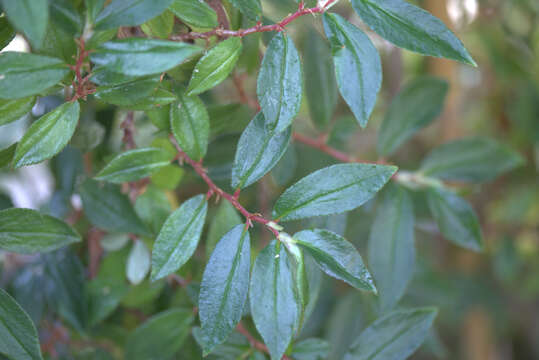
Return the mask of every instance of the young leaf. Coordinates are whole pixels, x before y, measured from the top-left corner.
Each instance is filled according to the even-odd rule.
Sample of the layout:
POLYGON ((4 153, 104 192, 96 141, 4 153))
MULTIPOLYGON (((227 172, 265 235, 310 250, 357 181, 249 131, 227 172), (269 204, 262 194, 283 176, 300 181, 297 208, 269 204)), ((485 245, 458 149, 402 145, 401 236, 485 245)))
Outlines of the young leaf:
POLYGON ((204 104, 197 96, 188 96, 182 86, 176 86, 175 91, 178 97, 178 101, 172 104, 170 110, 170 121, 172 132, 178 144, 187 155, 195 160, 200 160, 205 156, 207 149, 209 137, 209 117, 204 104))
POLYGON ((395 311, 382 316, 362 332, 351 348, 350 352, 346 354, 344 360, 384 360, 388 359, 397 360, 402 360, 406 359, 417 350, 426 338, 438 311, 432 308, 418 308, 416 309, 395 311))
POLYGON ((208 51, 204 56, 200 58, 195 67, 187 89, 188 95, 196 95, 206 91, 214 87, 226 79, 235 66, 242 49, 242 44, 241 39, 237 37, 233 37, 219 43, 208 51))
POLYGON ((291 357, 296 360, 323 360, 328 359, 329 352, 330 346, 328 342, 322 339, 316 338, 308 338, 295 343, 293 346, 291 357))
POLYGON ((92 62, 98 65, 105 66, 107 70, 131 76, 141 76, 161 73, 170 69, 178 65, 200 51, 200 47, 182 42, 177 42, 165 40, 134 38, 127 38, 129 39, 118 40, 107 42, 100 45, 90 56, 92 62))
POLYGON ((295 220, 310 217, 339 213, 357 208, 370 199, 382 188, 397 170, 395 166, 360 164, 338 164, 318 170, 305 177, 287 189, 279 198, 275 204, 273 212, 274 217, 282 221, 295 220))
POLYGON ((14 27, 16 29, 24 34, 34 49, 35 50, 40 48, 44 38, 49 19, 49 4, 48 0, 3 0, 2 3, 3 8, 9 20, 14 27))
POLYGON ((243 14, 248 18, 252 20, 259 20, 262 14, 262 8, 260 0, 231 0, 232 5, 238 9, 243 14))
POLYGON ((298 53, 292 41, 281 32, 274 36, 269 44, 263 59, 257 82, 257 93, 261 108, 266 120, 266 125, 268 129, 280 132, 288 128, 294 118, 297 114, 301 105, 302 91, 303 93, 301 64, 298 53))
POLYGON ((376 102, 376 98, 381 86, 382 72, 379 54, 367 35, 339 15, 331 13, 324 13, 323 19, 325 32, 332 46, 332 53, 338 88, 343 98, 350 108, 361 127, 365 127, 376 102))
POLYGON ((364 264, 360 255, 353 245, 340 236, 328 230, 312 229, 314 230, 306 230, 296 233, 293 237, 294 241, 312 257, 324 272, 331 276, 344 281, 358 289, 377 292, 371 276, 364 264))
POLYGON ((7 292, 0 288, 0 333, 2 340, 0 343, 0 353, 6 356, 10 359, 25 360, 38 360, 42 359, 39 341, 37 331, 31 319, 23 309, 7 292))
POLYGON ((269 350, 272 360, 280 360, 291 340, 298 322, 299 312, 299 306, 292 273, 287 253, 275 239, 259 253, 255 261, 251 278, 249 294, 251 313, 257 329, 269 350))
POLYGON ((132 105, 144 100, 157 88, 159 81, 159 77, 157 76, 146 78, 137 78, 130 81, 112 85, 98 86, 95 95, 95 97, 104 102, 123 107, 132 105))
POLYGON ((126 274, 127 278, 133 285, 137 285, 141 283, 144 279, 148 273, 150 269, 150 254, 145 244, 141 240, 137 240, 132 247, 127 260, 126 269, 126 274))
MULTIPOLYGON (((11 52, 3 52, 0 58, 0 99, 16 99, 30 96, 38 94, 56 84, 69 72, 68 68, 64 65, 62 60, 46 56, 25 53, 11 52)), ((16 1, 8 1, 15 3, 16 1)))
POLYGON ((427 194, 428 205, 441 233, 449 240, 462 247, 476 251, 482 251, 483 245, 481 230, 478 218, 470 204, 465 200, 451 192, 444 189, 430 188, 427 194))
POLYGON ((420 77, 406 85, 397 95, 393 100, 380 127, 377 145, 377 150, 380 155, 386 156, 394 152, 398 147, 412 136, 416 132, 429 124, 441 113, 448 90, 448 83, 444 80, 433 77, 420 77))
POLYGON ((30 112, 35 102, 35 97, 29 97, 13 100, 0 100, 0 126, 10 123, 19 119, 25 115, 30 112))
POLYGON ((250 240, 248 231, 243 224, 239 224, 223 236, 216 246, 204 271, 201 284, 199 299, 199 314, 201 323, 204 354, 208 354, 218 345, 225 341, 241 319, 248 291, 250 264, 250 240))
POLYGON ((397 186, 389 186, 385 193, 382 202, 377 210, 375 220, 372 227, 369 239, 368 252, 369 265, 375 279, 379 294, 380 307, 382 312, 390 309, 397 303, 404 293, 408 284, 413 276, 415 263, 414 230, 414 221, 413 204, 405 189, 397 186))
POLYGON ((290 127, 284 131, 280 132, 266 129, 264 115, 260 111, 248 125, 241 136, 237 146, 232 173, 232 182, 231 184, 233 188, 244 188, 255 182, 261 178, 273 168, 284 154, 290 141, 292 131, 290 127))
POLYGON ((197 0, 174 0, 169 8, 178 18, 190 26, 204 28, 213 28, 218 26, 217 15, 215 12, 206 2, 197 0))
POLYGON ((164 277, 179 269, 193 254, 199 242, 207 211, 207 203, 204 195, 198 195, 186 201, 167 218, 155 242, 152 252, 152 266, 151 279, 154 281, 164 277))
POLYGON ((44 115, 33 123, 19 142, 13 160, 13 166, 16 168, 41 162, 54 156, 60 152, 67 144, 70 140, 74 132, 79 120, 80 107, 78 101, 63 103, 52 111, 44 115))
POLYGON ((381 36, 398 46, 425 55, 447 58, 459 61, 476 66, 475 63, 460 41, 441 21, 424 10, 413 5, 404 0, 352 0, 352 4, 355 10, 365 23, 381 36))
POLYGON ((35 210, 18 208, 10 208, 5 210, 0 211, 0 248, 7 251, 19 253, 27 253, 48 252, 68 245, 75 242, 81 241, 80 235, 71 227, 63 221, 51 216, 42 214, 35 210))
POLYGON ((442 145, 436 148, 426 157, 422 163, 420 171, 427 176, 432 176, 447 180, 451 180, 471 182, 484 182, 493 180, 494 178, 517 167, 523 165, 524 161, 523 157, 518 153, 506 146, 492 139, 483 137, 470 137, 456 140, 442 145))
POLYGON ((113 0, 110 4, 105 7, 98 15, 96 19, 95 26, 95 30, 103 30, 117 28, 121 26, 134 26, 139 25, 159 15, 169 7, 173 0, 113 0))

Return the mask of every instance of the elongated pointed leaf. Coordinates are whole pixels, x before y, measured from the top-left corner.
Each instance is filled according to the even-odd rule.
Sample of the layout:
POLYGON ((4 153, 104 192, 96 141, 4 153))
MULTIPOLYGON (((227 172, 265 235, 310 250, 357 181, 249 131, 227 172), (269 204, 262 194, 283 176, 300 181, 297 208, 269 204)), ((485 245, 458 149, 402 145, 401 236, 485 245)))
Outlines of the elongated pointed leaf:
POLYGON ((264 116, 260 111, 249 124, 242 134, 238 143, 232 171, 232 188, 245 188, 260 179, 273 168, 284 154, 290 141, 292 131, 290 127, 281 133, 266 128, 264 116))
POLYGON ((49 4, 47 0, 3 0, 2 3, 3 8, 9 20, 14 27, 16 29, 24 34, 34 49, 39 49, 44 39, 49 19, 49 4))
POLYGON ((325 13, 323 18, 325 32, 332 46, 332 52, 338 88, 341 95, 350 108, 361 127, 365 127, 376 102, 376 98, 381 86, 382 76, 381 62, 376 48, 364 33, 339 15, 331 13, 325 13))
POLYGON ((154 281, 164 277, 179 269, 193 254, 198 244, 206 216, 207 208, 207 203, 204 195, 198 195, 186 201, 167 218, 155 242, 152 252, 152 264, 151 279, 154 281))
POLYGON ((298 360, 323 360, 328 359, 329 352, 330 348, 330 344, 325 340, 317 338, 307 338, 309 339, 302 340, 294 344, 292 353, 291 355, 293 359, 298 360))
POLYGON ((378 319, 366 329, 362 332, 351 348, 351 351, 343 358, 346 360, 402 360, 406 359, 417 350, 417 349, 425 340, 436 316, 437 310, 433 308, 419 308, 415 309, 396 311, 387 314, 378 319))
POLYGON ((158 75, 148 78, 136 79, 125 83, 101 86, 98 86, 95 95, 96 98, 110 104, 121 106, 129 106, 145 100, 155 90, 158 85, 159 79, 158 75))
POLYGON ((461 42, 441 21, 424 10, 413 5, 404 0, 352 0, 352 4, 355 10, 362 19, 366 23, 376 32, 383 37, 396 45, 421 54, 452 59, 476 66, 474 61, 466 50, 461 42))
POLYGON ((130 252, 127 260, 126 269, 126 274, 127 278, 132 284, 137 285, 141 283, 144 279, 148 273, 150 269, 150 258, 151 256, 149 251, 145 244, 141 241, 137 240, 134 244, 130 252))
POLYGON ((323 271, 329 275, 344 281, 358 289, 376 292, 376 290, 371 275, 365 266, 359 253, 353 245, 340 236, 328 230, 314 229, 312 230, 306 230, 296 233, 293 237, 297 244, 310 255, 311 255, 323 271))
POLYGON ((443 108, 444 102, 448 89, 448 85, 446 81, 433 77, 421 77, 406 85, 397 95, 393 100, 380 127, 378 138, 377 147, 378 153, 383 156, 393 153, 398 147, 412 136, 416 132, 431 123, 441 112, 443 108))
POLYGON ((316 216, 333 214, 351 210, 360 206, 374 196, 398 169, 394 166, 362 164, 338 164, 318 170, 300 180, 285 191, 276 202, 273 213, 275 218, 284 221, 293 220, 316 216))
POLYGON ((234 207, 227 201, 222 201, 212 219, 207 236, 205 245, 206 257, 209 258, 218 241, 235 226, 242 223, 242 218, 234 207))
POLYGON ((36 95, 58 83, 69 71, 60 59, 45 56, 26 53, 10 52, 4 52, 0 57, 0 99, 16 99, 36 95))
POLYGON ((199 298, 199 314, 201 322, 204 354, 208 354, 218 345, 225 341, 241 319, 248 291, 250 264, 250 240, 248 231, 243 224, 238 224, 221 238, 212 254, 203 274, 199 298))
POLYGON ((208 28, 213 28, 218 26, 217 15, 213 9, 205 2, 197 0, 174 0, 169 8, 178 18, 187 24, 195 27, 208 28))
POLYGON ((240 12, 250 19, 253 20, 259 20, 262 14, 262 8, 260 0, 230 0, 233 6, 240 10, 240 12))
POLYGON ((0 126, 6 124, 10 123, 19 119, 25 115, 30 112, 35 102, 35 97, 30 97, 26 98, 12 100, 0 100, 0 126))
POLYGON ((95 26, 96 30, 112 29, 122 26, 134 26, 139 25, 159 15, 169 7, 173 0, 114 0, 97 15, 95 26))
POLYGON ((33 123, 19 142, 13 160, 13 166, 16 168, 41 162, 50 158, 57 154, 65 147, 72 137, 78 123, 80 111, 80 107, 78 101, 72 103, 68 102, 61 105, 52 111, 44 115, 33 123))
POLYGON ((37 211, 29 209, 14 208, 10 208, 5 210, 0 211, 0 248, 7 251, 21 253, 34 253, 51 251, 81 240, 80 236, 76 231, 63 221, 51 216, 42 214, 37 211))
POLYGON ((266 120, 266 125, 270 130, 274 130, 280 132, 284 130, 291 124, 293 119, 297 114, 301 105, 303 85, 301 64, 298 53, 291 39, 281 32, 274 36, 269 45, 264 56, 258 77, 257 84, 257 93, 261 108, 266 120))
POLYGON ((9 359, 26 360, 38 360, 42 359, 37 331, 31 319, 19 304, 6 292, 0 288, 0 333, 2 340, 0 343, 0 353, 7 356, 9 359))
POLYGON ((413 275, 415 268, 414 223, 413 205, 409 195, 402 187, 390 186, 385 193, 381 204, 377 210, 375 219, 370 233, 368 250, 369 266, 373 274, 379 294, 380 307, 382 312, 391 309, 403 295, 413 275))
MULTIPOLYGON (((126 107, 132 110, 147 111, 158 110, 162 109, 166 105, 170 104, 177 100, 177 96, 171 92, 165 89, 157 88, 155 91, 133 104, 126 107)), ((169 120, 167 115, 166 124, 168 128, 169 120)), ((163 111, 169 116, 170 111, 163 111)))
POLYGON ((269 350, 272 360, 280 360, 291 340, 298 322, 299 312, 299 306, 296 294, 293 276, 287 253, 276 241, 271 241, 258 255, 255 261, 251 278, 249 294, 251 313, 257 329, 269 350))

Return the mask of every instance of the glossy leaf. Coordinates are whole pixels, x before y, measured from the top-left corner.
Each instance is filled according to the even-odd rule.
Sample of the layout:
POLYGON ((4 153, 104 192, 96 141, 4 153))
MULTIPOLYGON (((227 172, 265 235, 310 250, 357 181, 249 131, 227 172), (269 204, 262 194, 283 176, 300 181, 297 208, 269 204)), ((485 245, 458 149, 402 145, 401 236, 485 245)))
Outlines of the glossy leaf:
POLYGON ((81 34, 83 23, 80 14, 70 0, 54 0, 50 2, 50 17, 51 23, 48 30, 53 27, 58 27, 67 34, 71 36, 80 36, 81 34))
POLYGON ((124 107, 132 105, 138 102, 145 101, 158 85, 159 77, 156 76, 152 77, 132 80, 134 81, 124 82, 118 84, 98 86, 95 95, 96 98, 104 102, 115 105, 124 107))
POLYGON ((16 99, 36 95, 58 83, 69 71, 60 59, 45 56, 26 53, 8 52, 3 53, 0 57, 0 99, 16 99))
POLYGON ((476 66, 474 61, 464 47, 460 40, 438 19, 431 15, 426 11, 411 4, 404 0, 352 0, 352 5, 362 20, 381 36, 398 46, 421 54, 452 59, 476 66))
POLYGON ((415 268, 414 223, 413 203, 410 197, 402 187, 390 186, 385 193, 382 202, 376 212, 376 216, 370 233, 368 251, 369 266, 373 274, 379 294, 379 300, 381 311, 383 312, 392 308, 404 294, 408 284, 412 278, 415 268))
POLYGON ((79 120, 80 107, 78 101, 65 103, 43 116, 33 123, 19 142, 13 160, 13 166, 16 168, 41 162, 50 158, 57 154, 65 147, 72 137, 79 120))
POLYGON ((25 115, 30 112, 35 102, 35 97, 28 97, 15 100, 0 100, 0 126, 10 123, 19 119, 25 115))
POLYGON ((328 342, 322 339, 314 338, 308 338, 298 342, 294 344, 291 356, 296 360, 324 360, 328 358, 330 346, 328 342))
POLYGON ((274 36, 269 44, 263 59, 257 82, 257 92, 258 98, 261 108, 266 120, 266 125, 268 129, 280 132, 289 127, 293 119, 297 114, 301 105, 303 88, 302 83, 302 73, 301 64, 298 53, 291 39, 281 32, 274 36))
POLYGON ((233 37, 219 43, 208 51, 197 63, 194 69, 187 91, 189 95, 196 95, 206 91, 214 87, 226 79, 235 66, 238 59, 241 53, 242 47, 241 38, 233 37))
POLYGON ((341 95, 350 108, 361 127, 365 127, 376 102, 376 98, 381 86, 382 76, 381 62, 377 50, 367 36, 359 29, 347 21, 339 15, 331 13, 324 13, 324 27, 326 35, 332 45, 332 53, 338 88, 341 95))
POLYGON ((98 15, 96 19, 95 26, 96 30, 101 30, 117 28, 121 26, 134 26, 139 25, 159 15, 166 10, 173 0, 114 0, 104 8, 98 15))
POLYGON ((260 0, 230 0, 233 6, 240 10, 240 12, 250 19, 253 20, 259 20, 262 14, 262 8, 260 0))
POLYGON ((440 231, 444 237, 458 245, 474 251, 481 251, 483 248, 483 243, 481 230, 478 218, 470 204, 464 199, 445 189, 437 189, 433 188, 428 191, 427 200, 431 213, 437 224, 440 231))
POLYGON ((274 240, 259 253, 255 261, 251 277, 249 295, 252 318, 269 351, 272 360, 280 360, 291 340, 296 328, 300 311, 290 264, 286 250, 274 240))
POLYGON ((273 168, 284 154, 290 141, 292 130, 289 128, 282 132, 266 129, 264 115, 260 111, 248 125, 242 134, 238 143, 232 171, 232 182, 231 184, 233 188, 244 188, 252 184, 261 178, 273 168))
POLYGON ((178 18, 187 24, 195 27, 206 28, 213 28, 218 26, 217 15, 215 12, 206 2, 197 0, 174 0, 169 8, 178 18))
POLYGON ((37 331, 31 319, 23 309, 7 292, 0 288, 0 333, 2 340, 0 343, 0 353, 7 356, 9 359, 26 360, 38 360, 42 359, 39 341, 37 331))
POLYGON ((443 108, 448 89, 448 83, 444 80, 433 77, 421 77, 407 84, 397 95, 393 100, 380 127, 377 145, 377 150, 380 155, 386 156, 392 153, 403 143, 419 130, 425 127, 433 121, 441 112, 443 108))
POLYGON ((287 189, 279 198, 275 204, 273 212, 274 217, 282 221, 295 220, 309 217, 333 214, 351 210, 360 206, 374 196, 398 169, 394 166, 359 164, 338 164, 318 170, 305 177, 287 189))
POLYGON ((483 137, 470 137, 457 140, 442 145, 436 148, 424 159, 420 170, 423 174, 440 178, 446 180, 450 180, 472 182, 483 182, 490 181, 504 173, 524 164, 524 160, 521 155, 508 147, 492 139, 483 137))
POLYGON ((154 281, 166 276, 180 268, 193 254, 199 242, 207 211, 207 203, 204 195, 198 195, 186 201, 167 218, 155 242, 152 252, 152 266, 151 279, 154 281))
POLYGON ((39 49, 43 41, 49 20, 49 5, 48 0, 3 0, 2 3, 3 8, 9 20, 15 29, 23 33, 34 49, 39 49))
POLYGON ((150 253, 145 244, 141 240, 137 240, 132 247, 127 260, 126 269, 126 274, 127 278, 133 285, 137 285, 141 283, 147 275, 150 269, 150 253))
POLYGON ((181 42, 154 39, 128 38, 129 39, 118 40, 107 42, 100 45, 90 56, 92 62, 98 65, 105 66, 108 70, 131 76, 141 76, 161 73, 170 69, 178 65, 201 50, 197 46, 181 42))
POLYGON ((314 230, 306 230, 296 233, 293 237, 296 244, 312 256, 321 269, 329 275, 344 281, 358 289, 377 292, 371 276, 364 264, 360 255, 353 245, 340 236, 328 230, 312 229, 314 230))
POLYGON ((250 240, 248 231, 243 224, 239 224, 223 236, 215 248, 204 271, 202 279, 199 300, 199 314, 201 323, 204 354, 208 354, 218 345, 225 341, 241 319, 248 292, 250 265, 250 240))
POLYGON ((406 359, 416 351, 426 338, 438 311, 432 308, 418 308, 416 309, 395 311, 382 316, 362 332, 351 348, 351 350, 344 358, 344 360, 402 360, 406 359))

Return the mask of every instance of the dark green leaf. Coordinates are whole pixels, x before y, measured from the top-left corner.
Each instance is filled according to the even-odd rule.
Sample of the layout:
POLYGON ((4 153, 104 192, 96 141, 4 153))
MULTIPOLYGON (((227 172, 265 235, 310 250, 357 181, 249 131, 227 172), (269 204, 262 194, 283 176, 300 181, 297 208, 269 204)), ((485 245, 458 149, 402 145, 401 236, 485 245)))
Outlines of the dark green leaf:
POLYGON ((12 41, 16 34, 14 30, 9 23, 6 17, 5 16, 0 18, 0 50, 4 49, 8 44, 12 41))
POLYGON ((17 145, 17 143, 13 144, 0 150, 0 168, 7 166, 11 163, 14 156, 17 145))
MULTIPOLYGON (((157 88, 155 91, 134 104, 127 106, 130 110, 149 111, 160 108, 173 102, 177 100, 177 97, 171 92, 165 89, 157 88)), ((167 118, 167 125, 168 123, 168 116, 167 118)))
POLYGON ((245 188, 260 179, 273 168, 284 154, 290 141, 292 131, 290 127, 284 131, 278 132, 268 129, 265 125, 264 115, 260 111, 249 124, 242 134, 238 143, 232 171, 232 180, 231 184, 233 188, 245 188))
POLYGON ((2 4, 9 21, 13 24, 14 28, 21 32, 26 36, 33 48, 39 49, 44 38, 49 18, 49 5, 48 0, 3 0, 2 4))
POLYGON ((42 359, 37 331, 31 319, 28 315, 12 297, 0 287, 0 333, 2 337, 0 344, 0 352, 11 359, 24 360, 37 360, 42 359))
POLYGON ((351 351, 345 356, 344 360, 403 360, 408 358, 422 344, 425 339, 437 313, 437 310, 432 308, 416 308, 418 309, 396 311, 387 314, 378 319, 361 333, 359 337, 351 347, 351 351))
POLYGON ((59 27, 71 37, 80 36, 82 29, 82 21, 81 17, 70 0, 52 0, 50 3, 50 13, 51 27, 59 27))
POLYGON ((170 118, 171 104, 160 106, 161 107, 156 107, 150 110, 144 110, 146 114, 154 126, 156 126, 160 130, 166 131, 167 133, 171 133, 170 126, 170 118))
POLYGON ((29 97, 13 100, 0 100, 0 125, 8 124, 19 119, 25 115, 30 112, 35 102, 35 97, 29 97))
POLYGON ((376 98, 381 86, 382 76, 381 62, 377 51, 367 35, 339 15, 331 13, 324 13, 324 26, 325 32, 332 46, 332 54, 335 67, 337 84, 341 95, 350 108, 361 127, 365 127, 376 102, 376 98))
POLYGON ((197 0, 174 0, 169 9, 181 20, 190 26, 204 28, 213 28, 218 26, 217 15, 215 12, 206 2, 197 0))
POLYGON ((481 230, 478 218, 470 204, 464 199, 445 189, 440 189, 432 188, 428 190, 428 205, 441 233, 449 240, 460 246, 476 251, 481 251, 483 248, 483 243, 481 230))
POLYGON ((174 24, 174 14, 167 10, 160 15, 152 19, 141 25, 141 30, 146 34, 151 37, 157 37, 163 39, 167 39, 172 32, 174 24))
POLYGON ((293 220, 316 216, 339 213, 357 208, 374 196, 398 169, 394 166, 359 164, 338 164, 318 170, 305 177, 287 189, 279 198, 274 207, 274 217, 283 221, 293 220))
POLYGON ((239 224, 223 236, 216 246, 204 271, 199 298, 199 313, 201 324, 204 355, 208 354, 218 345, 225 341, 241 319, 248 291, 250 264, 250 240, 248 230, 243 224, 239 224))
POLYGON ((301 65, 298 53, 291 39, 281 32, 274 36, 269 45, 264 56, 257 81, 257 93, 261 108, 266 120, 266 125, 268 129, 280 132, 284 130, 291 124, 293 119, 297 114, 301 105, 302 94, 303 90, 302 81, 302 72, 301 65))
POLYGON ((137 285, 141 283, 147 275, 150 269, 150 253, 148 249, 145 244, 141 240, 137 240, 132 247, 127 260, 126 269, 126 274, 127 278, 132 284, 137 285))
POLYGON ((230 0, 233 6, 240 10, 240 12, 250 19, 253 20, 259 20, 262 14, 262 8, 260 0, 230 0))
POLYGON ((140 218, 146 223, 153 233, 157 234, 165 221, 172 211, 170 202, 165 192, 160 190, 154 186, 151 185, 147 187, 145 192, 137 197, 135 204, 135 209, 140 218))
POLYGON ((201 93, 214 87, 226 79, 235 66, 242 49, 242 43, 240 38, 236 37, 232 37, 219 43, 208 51, 204 56, 200 58, 195 67, 187 90, 189 95, 196 95, 201 93))
POLYGON ((199 242, 207 211, 207 203, 204 195, 198 195, 186 201, 167 218, 155 242, 152 252, 152 266, 151 279, 154 281, 164 277, 179 269, 193 254, 199 242))
POLYGON ((100 86, 98 86, 95 95, 97 98, 107 103, 120 106, 129 106, 145 100, 155 90, 158 85, 159 77, 155 76, 154 77, 139 79, 119 84, 100 86))
POLYGON ((448 58, 470 64, 475 66, 476 64, 457 37, 438 19, 432 16, 426 11, 403 0, 352 0, 352 5, 363 21, 381 36, 398 46, 426 55, 448 58))
POLYGON ((232 103, 233 104, 215 105, 208 106, 208 112, 210 120, 210 137, 215 138, 222 135, 234 134, 242 132, 242 131, 251 120, 251 111, 247 106, 242 104, 232 103))
POLYGON ((4 52, 0 57, 0 99, 16 99, 38 94, 56 84, 69 72, 68 68, 64 65, 62 60, 55 58, 27 53, 9 52, 4 52))
POLYGON ((330 346, 328 342, 322 339, 314 338, 309 338, 304 340, 300 341, 293 346, 293 350, 291 355, 293 359, 298 360, 324 360, 328 358, 330 346))
POLYGON ((134 26, 139 25, 159 15, 169 7, 173 0, 113 0, 110 4, 105 7, 103 11, 97 16, 95 26, 96 30, 102 30, 116 28, 122 26, 134 26))
MULTIPOLYGON (((247 340, 244 336, 237 332, 232 332, 225 343, 222 344, 215 347, 211 354, 206 359, 213 360, 233 360, 240 359, 248 353, 252 351, 249 344, 247 340)), ((201 329, 199 327, 195 327, 192 332, 193 336, 198 344, 202 347, 203 342, 201 329)), ((265 360, 265 358, 261 359, 265 360)))
POLYGON ((207 258, 209 258, 218 241, 235 226, 242 223, 242 219, 234 207, 227 201, 221 201, 217 210, 211 222, 206 240, 205 247, 207 258))
POLYGON ((257 329, 269 350, 272 360, 280 360, 287 348, 297 327, 299 318, 300 308, 296 294, 294 281, 288 256, 286 251, 280 247, 280 243, 274 240, 259 253, 255 261, 251 278, 249 294, 251 313, 257 329))
POLYGON ((443 108, 444 102, 448 89, 448 83, 441 79, 433 77, 420 77, 406 85, 397 95, 393 100, 380 127, 378 138, 377 147, 378 153, 384 157, 394 152, 400 145, 411 137, 416 132, 431 123, 441 112, 443 108))

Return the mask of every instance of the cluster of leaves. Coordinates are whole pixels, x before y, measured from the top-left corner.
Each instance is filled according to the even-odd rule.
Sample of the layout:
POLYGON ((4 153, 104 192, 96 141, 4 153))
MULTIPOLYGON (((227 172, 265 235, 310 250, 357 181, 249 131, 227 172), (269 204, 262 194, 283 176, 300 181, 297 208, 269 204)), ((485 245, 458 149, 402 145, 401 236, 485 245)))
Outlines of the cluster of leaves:
MULTIPOLYGON (((50 324, 57 316, 84 340, 94 335, 122 306, 129 308, 152 302, 159 311, 124 337, 111 331, 103 337, 124 344, 125 359, 165 359, 173 357, 192 334, 205 355, 218 359, 253 358, 326 359, 328 342, 315 338, 302 339, 299 335, 312 312, 320 290, 319 270, 357 289, 377 294, 378 316, 345 350, 344 359, 406 359, 425 341, 437 312, 434 308, 401 308, 397 305, 412 278, 415 259, 413 193, 423 194, 439 230, 450 242, 479 252, 483 247, 479 221, 470 204, 455 191, 454 184, 487 182, 522 163, 520 156, 495 140, 480 137, 466 138, 442 145, 427 155, 418 171, 403 171, 385 163, 362 163, 348 157, 345 162, 316 170, 286 188, 274 203, 271 218, 247 211, 239 202, 240 191, 260 181, 267 173, 289 172, 293 120, 299 113, 305 91, 313 124, 322 132, 330 132, 339 93, 361 128, 366 126, 382 83, 382 65, 376 48, 364 31, 329 9, 338 1, 326 0, 309 7, 301 1, 297 10, 277 24, 266 21, 259 0, 235 0, 214 4, 219 11, 198 0, 106 0, 3 0, 3 47, 19 31, 32 45, 32 53, 3 52, 0 58, 0 125, 12 123, 31 111, 35 103, 51 97, 65 100, 33 122, 19 141, 0 151, 0 167, 15 169, 52 159, 59 175, 55 200, 48 212, 10 207, 0 212, 0 248, 11 253, 41 254, 14 277, 13 294, 23 307, 4 291, 0 290, 1 353, 12 359, 42 359, 34 321, 50 324), (370 234, 367 267, 355 246, 336 231, 316 227, 311 223, 289 236, 283 223, 349 212, 374 199, 384 186, 370 234), (247 124, 243 114, 250 111, 237 104, 207 106, 212 90, 229 78, 236 68, 243 67, 248 74, 257 70, 260 43, 267 44, 256 80, 257 112, 247 124), (104 126, 83 116, 92 109, 89 103, 120 110, 125 152, 102 155, 104 126), (311 31, 301 62, 299 51, 283 28, 299 16, 321 13, 326 41, 311 31), (208 185, 208 193, 189 194, 179 207, 167 198, 185 176, 178 164, 186 164, 208 185), (86 232, 90 271, 95 262, 95 247, 106 249, 98 270, 87 282, 84 264, 70 248, 83 248, 81 233, 86 232), (154 130, 144 148, 135 146, 134 125, 138 116, 150 119, 154 130), (257 222, 275 238, 251 255, 251 227, 257 222), (208 222, 207 264, 190 264, 208 222), (185 287, 187 299, 161 295, 166 278, 185 287), (81 170, 81 153, 101 166, 97 173, 81 170), (72 210, 79 216, 69 225, 71 195, 79 194, 83 207, 72 210), (251 319, 263 342, 252 336, 241 319, 251 319), (208 199, 217 195, 222 202, 213 214, 208 199), (184 272, 193 273, 194 281, 185 286, 184 272), (222 157, 235 148, 231 161, 222 157), (52 313, 43 315, 45 305, 52 313), (193 327, 198 316, 200 327, 193 327)), ((375 33, 398 46, 422 54, 475 64, 459 40, 440 20, 403 0, 351 0, 355 12, 375 33)), ((390 156, 441 113, 448 86, 442 79, 423 77, 409 82, 393 100, 380 127, 377 151, 382 158, 390 156)), ((114 356, 104 347, 91 356, 102 359, 114 356)), ((326 143, 314 147, 327 152, 326 143)), ((290 176, 279 179, 288 186, 290 176)))

